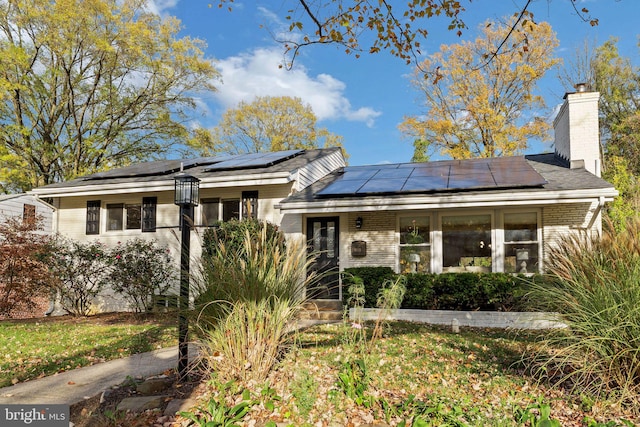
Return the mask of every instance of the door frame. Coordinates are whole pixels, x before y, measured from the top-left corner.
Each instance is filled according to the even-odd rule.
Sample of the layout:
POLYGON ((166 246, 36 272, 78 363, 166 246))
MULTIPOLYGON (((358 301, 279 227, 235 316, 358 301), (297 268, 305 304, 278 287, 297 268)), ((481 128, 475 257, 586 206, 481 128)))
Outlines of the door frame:
MULTIPOLYGON (((340 274, 341 269, 340 266, 341 241, 340 237, 341 235, 340 222, 341 216, 339 215, 334 214, 330 215, 314 215, 305 216, 303 222, 305 229, 305 242, 309 243, 313 237, 313 230, 309 230, 309 225, 315 220, 329 221, 334 220, 336 229, 334 244, 334 250, 336 255, 335 259, 336 279, 338 286, 338 291, 337 298, 328 300, 335 301, 342 301, 342 286, 340 274)), ((312 271, 312 266, 316 264, 314 262, 309 265, 308 269, 312 271)))

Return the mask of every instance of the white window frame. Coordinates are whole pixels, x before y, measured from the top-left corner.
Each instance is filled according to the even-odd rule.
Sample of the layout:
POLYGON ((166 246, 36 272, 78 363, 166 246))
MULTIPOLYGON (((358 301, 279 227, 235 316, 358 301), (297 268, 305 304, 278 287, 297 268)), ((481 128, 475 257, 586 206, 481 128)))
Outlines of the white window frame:
MULTIPOLYGON (((543 244, 542 212, 540 208, 526 208, 503 209, 499 210, 497 216, 499 219, 497 228, 499 241, 497 245, 499 249, 499 253, 496 253, 497 262, 496 265, 500 267, 496 271, 505 272, 504 259, 505 251, 507 242, 505 242, 505 231, 504 227, 506 214, 531 213, 535 213, 537 222, 536 233, 537 241, 533 241, 521 242, 527 244, 532 244, 534 243, 538 245, 538 269, 536 273, 541 273, 544 269, 543 244)), ((536 274, 534 273, 526 273, 529 274, 536 274)))
POLYGON ((429 272, 433 272, 434 264, 434 217, 433 213, 424 211, 416 211, 411 213, 404 213, 396 216, 396 238, 395 251, 396 271, 401 273, 402 269, 400 261, 401 253, 401 248, 404 246, 420 246, 429 248, 430 259, 428 260, 429 264, 429 272), (413 245, 401 244, 400 239, 400 224, 402 218, 417 218, 415 217, 427 218, 429 221, 429 242, 413 245))

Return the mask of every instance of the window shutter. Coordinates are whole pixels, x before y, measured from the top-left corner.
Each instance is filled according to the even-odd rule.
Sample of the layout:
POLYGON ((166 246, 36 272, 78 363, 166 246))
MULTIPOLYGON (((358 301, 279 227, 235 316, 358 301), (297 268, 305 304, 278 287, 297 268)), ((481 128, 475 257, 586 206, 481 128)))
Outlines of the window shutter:
POLYGON ((86 222, 86 235, 95 235, 99 234, 100 212, 101 200, 95 201, 87 201, 86 222))
POLYGON ((251 218, 256 219, 258 216, 258 191, 242 191, 242 219, 251 218))
POLYGON ((156 232, 156 215, 157 197, 143 197, 142 218, 142 232, 156 232))

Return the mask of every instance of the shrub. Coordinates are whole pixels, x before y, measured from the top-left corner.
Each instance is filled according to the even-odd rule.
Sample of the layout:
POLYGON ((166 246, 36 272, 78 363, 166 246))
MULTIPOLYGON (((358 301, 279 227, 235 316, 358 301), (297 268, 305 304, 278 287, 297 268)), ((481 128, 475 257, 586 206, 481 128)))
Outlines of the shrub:
POLYGON ((229 235, 219 239, 202 254, 202 281, 197 299, 199 322, 205 334, 204 354, 219 375, 230 379, 251 380, 261 380, 271 368, 289 335, 290 325, 299 311, 304 300, 304 290, 315 278, 304 274, 309 264, 306 251, 301 242, 290 242, 285 246, 283 234, 272 232, 274 227, 261 222, 258 226, 238 227, 238 232, 242 232, 242 245, 238 245, 239 236, 229 235))
MULTIPOLYGON (((406 291, 401 308, 423 309, 458 310, 496 310, 500 311, 523 310, 527 308, 524 299, 525 292, 530 281, 539 282, 542 276, 528 278, 501 273, 459 273, 425 274, 418 273, 406 275, 406 291)), ((394 280, 398 277, 389 267, 346 268, 343 274, 344 304, 350 306, 350 286, 357 280, 363 280, 365 289, 365 307, 376 307, 376 296, 385 282, 394 280)))
POLYGON ((558 245, 548 248, 549 258, 548 267, 553 280, 535 285, 531 297, 539 309, 558 312, 563 322, 568 326, 563 333, 544 336, 542 351, 531 357, 531 367, 542 376, 551 375, 555 381, 571 384, 575 387, 590 393, 610 392, 617 396, 621 402, 636 403, 640 393, 640 278, 640 219, 636 218, 628 223, 624 229, 618 232, 609 225, 601 236, 578 233, 565 236, 558 245))
POLYGON ((246 233, 255 238, 259 238, 264 228, 267 235, 268 240, 273 241, 277 240, 284 246, 284 240, 280 238, 278 227, 272 223, 251 219, 245 219, 243 220, 234 220, 222 222, 211 228, 207 228, 203 234, 203 257, 208 258, 217 254, 220 244, 224 245, 226 251, 230 253, 236 253, 243 250, 246 233))
POLYGON ((342 274, 343 294, 343 303, 348 307, 351 296, 349 292, 350 285, 354 284, 354 277, 360 278, 364 284, 364 294, 365 300, 364 307, 376 307, 378 293, 384 283, 393 279, 397 276, 392 269, 388 267, 358 267, 345 269, 342 274))
POLYGON ((50 266, 57 279, 57 288, 62 308, 72 315, 90 315, 91 305, 94 299, 104 288, 108 283, 109 271, 111 262, 108 249, 101 243, 96 241, 83 243, 58 236, 53 247, 54 255, 50 260, 50 266))
POLYGON ((48 236, 37 233, 41 226, 41 221, 37 219, 33 221, 25 221, 15 218, 9 218, 4 222, 0 224, 0 317, 9 317, 18 313, 27 311, 35 307, 37 297, 48 297, 53 284, 52 277, 48 268, 47 257, 50 252, 50 240, 48 236))
POLYGON ((177 276, 177 270, 167 248, 158 246, 155 241, 150 241, 139 238, 135 238, 122 244, 118 241, 118 245, 109 252, 112 267, 110 271, 109 279, 114 292, 125 297, 135 312, 139 313, 152 310, 154 302, 154 296, 163 294, 175 283, 177 276))

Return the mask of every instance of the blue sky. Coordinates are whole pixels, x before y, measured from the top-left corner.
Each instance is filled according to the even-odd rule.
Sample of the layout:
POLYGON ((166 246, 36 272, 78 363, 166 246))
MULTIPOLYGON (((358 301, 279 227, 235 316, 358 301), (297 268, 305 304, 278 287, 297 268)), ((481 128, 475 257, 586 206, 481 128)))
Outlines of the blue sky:
MULTIPOLYGON (((328 45, 303 48, 291 71, 277 67, 283 58, 284 48, 273 40, 272 34, 280 32, 287 24, 284 17, 294 0, 266 1, 235 0, 232 12, 208 5, 215 0, 154 0, 152 7, 159 13, 176 16, 182 21, 183 34, 205 40, 207 44, 206 56, 213 59, 222 76, 216 93, 202 95, 194 120, 207 127, 215 126, 224 111, 243 100, 249 102, 256 96, 295 96, 310 104, 319 120, 319 125, 343 137, 350 165, 409 162, 413 153, 411 141, 403 137, 397 127, 405 116, 423 114, 419 93, 411 86, 409 76, 414 68, 385 52, 372 55, 363 52, 360 58, 346 54, 338 47, 328 45)), ((638 47, 640 0, 578 0, 578 8, 586 7, 599 22, 594 28, 576 16, 569 0, 534 0, 530 8, 536 20, 550 22, 560 42, 556 55, 569 60, 586 39, 601 44, 611 36, 619 38, 619 50, 635 64, 640 66, 640 51, 638 47)), ((462 17, 468 26, 461 38, 446 29, 446 21, 424 21, 430 34, 423 44, 423 54, 435 53, 441 45, 474 38, 479 24, 488 19, 500 19, 517 11, 526 0, 474 0, 470 3, 464 2, 467 10, 462 17)), ((557 71, 551 70, 541 82, 536 93, 545 98, 551 116, 553 108, 561 103, 565 91, 560 82, 557 71)), ((549 151, 552 147, 535 144, 527 152, 549 151)))

